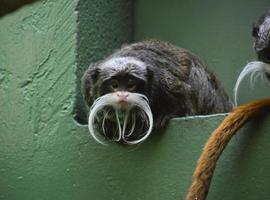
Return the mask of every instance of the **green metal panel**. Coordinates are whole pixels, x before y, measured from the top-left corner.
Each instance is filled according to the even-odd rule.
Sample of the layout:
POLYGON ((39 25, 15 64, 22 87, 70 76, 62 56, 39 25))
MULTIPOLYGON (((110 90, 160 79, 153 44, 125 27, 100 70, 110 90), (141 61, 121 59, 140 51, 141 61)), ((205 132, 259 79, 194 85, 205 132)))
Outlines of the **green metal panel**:
MULTIPOLYGON (((72 115, 74 102, 79 106, 80 97, 76 84, 81 73, 76 67, 85 68, 89 62, 95 61, 114 48, 130 38, 129 22, 127 13, 130 5, 124 0, 109 1, 105 0, 95 1, 82 1, 78 8, 75 1, 63 0, 59 1, 47 0, 26 6, 19 10, 0 19, 0 156, 0 199, 7 200, 70 200, 84 200, 88 199, 101 200, 122 200, 183 199, 189 184, 191 176, 202 147, 208 136, 223 119, 224 115, 176 119, 172 120, 164 133, 158 133, 149 138, 145 143, 134 147, 112 144, 105 146, 96 143, 89 136, 88 129, 79 127, 73 122, 72 115), (76 48, 76 40, 78 36, 78 44, 76 48)), ((268 135, 269 126, 266 119, 262 124, 261 120, 249 125, 243 133, 233 139, 218 165, 209 199, 267 199, 270 193, 267 187, 270 183, 268 170, 270 166, 269 159, 270 143, 268 135)))
MULTIPOLYGON (((232 96, 234 85, 239 74, 243 67, 249 62, 257 58, 253 49, 253 39, 251 35, 252 25, 259 17, 263 13, 270 9, 270 4, 269 0, 261 0, 257 1, 251 0, 192 0, 173 0, 169 1, 157 0, 137 0, 135 6, 135 13, 134 30, 135 40, 141 40, 147 38, 157 38, 171 42, 177 45, 191 50, 205 60, 225 86, 229 94, 232 96)), ((240 99, 239 104, 256 98, 269 97, 269 93, 264 92, 269 90, 269 84, 262 83, 258 82, 255 87, 251 90, 247 80, 240 88, 240 99)))

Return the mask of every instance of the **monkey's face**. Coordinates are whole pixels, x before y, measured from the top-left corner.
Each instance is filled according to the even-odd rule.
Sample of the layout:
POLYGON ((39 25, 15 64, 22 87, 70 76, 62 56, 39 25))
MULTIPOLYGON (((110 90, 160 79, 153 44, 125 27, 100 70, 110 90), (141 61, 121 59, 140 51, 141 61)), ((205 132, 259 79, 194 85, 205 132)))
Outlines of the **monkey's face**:
POLYGON ((91 106, 89 116, 88 126, 91 134, 95 140, 101 143, 106 138, 110 140, 119 142, 119 141, 130 144, 135 144, 145 140, 152 131, 153 123, 153 118, 149 103, 147 91, 148 84, 147 83, 148 76, 146 67, 143 62, 140 61, 133 58, 112 58, 102 63, 90 68, 86 72, 83 78, 84 91, 86 99, 91 106))
POLYGON ((254 24, 252 32, 252 34, 255 39, 254 47, 256 52, 258 56, 258 60, 269 64, 270 62, 270 13, 265 14, 267 15, 262 16, 256 24, 254 24))

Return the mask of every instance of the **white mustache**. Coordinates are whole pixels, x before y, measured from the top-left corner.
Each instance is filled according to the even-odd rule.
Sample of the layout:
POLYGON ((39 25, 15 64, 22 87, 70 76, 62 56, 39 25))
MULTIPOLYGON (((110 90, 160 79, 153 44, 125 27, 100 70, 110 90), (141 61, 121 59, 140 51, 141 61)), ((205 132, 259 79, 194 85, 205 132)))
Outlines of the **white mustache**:
POLYGON ((241 72, 240 75, 239 75, 234 88, 234 97, 235 105, 237 105, 238 91, 240 84, 242 81, 246 76, 250 76, 250 85, 253 86, 256 80, 259 78, 264 81, 268 80, 267 79, 266 73, 270 73, 270 64, 258 61, 254 61, 249 63, 248 63, 241 72))
POLYGON ((90 109, 89 117, 88 122, 88 127, 91 135, 98 143, 105 144, 106 135, 105 126, 105 122, 108 116, 110 111, 105 111, 103 117, 101 126, 104 137, 101 136, 101 134, 97 134, 94 127, 95 123, 95 119, 97 118, 97 114, 101 111, 107 106, 112 106, 115 116, 118 129, 117 137, 112 140, 117 141, 123 140, 126 144, 137 144, 145 140, 150 134, 153 128, 153 117, 152 112, 149 105, 147 97, 141 94, 137 93, 129 93, 128 106, 124 110, 124 117, 122 125, 119 118, 120 112, 123 113, 120 109, 124 108, 119 108, 118 99, 113 93, 110 93, 97 98, 94 102, 90 109), (140 115, 142 122, 147 125, 147 129, 144 133, 140 134, 142 137, 138 139, 131 141, 126 138, 131 137, 135 130, 136 122, 136 115, 140 115), (140 112, 136 113, 132 113, 131 110, 133 107, 139 108, 140 112), (127 126, 130 117, 131 127, 127 133, 127 126))

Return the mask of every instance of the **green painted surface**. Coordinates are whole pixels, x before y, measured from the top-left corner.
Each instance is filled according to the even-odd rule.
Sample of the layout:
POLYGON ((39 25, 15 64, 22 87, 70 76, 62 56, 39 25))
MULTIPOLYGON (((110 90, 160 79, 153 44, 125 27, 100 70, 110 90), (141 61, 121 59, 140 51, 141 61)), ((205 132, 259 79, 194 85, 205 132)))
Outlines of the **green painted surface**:
MULTIPOLYGON (((78 127, 74 124, 72 116, 74 101, 79 105, 80 97, 75 87, 81 70, 76 70, 76 66, 83 68, 87 67, 88 63, 97 60, 124 41, 130 38, 129 22, 127 12, 120 9, 128 9, 129 5, 124 0, 110 1, 82 1, 80 7, 76 7, 76 2, 67 0, 63 1, 48 0, 26 6, 19 10, 0 19, 0 138, 0 199, 7 200, 59 200, 82 200, 86 199, 103 200, 135 200, 182 199, 187 189, 197 159, 208 136, 223 119, 223 115, 177 119, 172 120, 165 132, 154 135, 141 145, 134 147, 112 144, 105 146, 96 143, 89 136, 87 128, 78 127), (76 25, 76 19, 82 24, 76 25), (79 40, 76 48, 76 36, 79 40), (126 28, 127 33, 121 33, 126 28)), ((266 119, 260 127, 255 126, 258 122, 248 126, 244 134, 235 137, 219 163, 209 199, 257 199, 259 193, 261 199, 267 199, 270 194, 266 186, 270 184, 268 172, 270 163, 265 161, 269 160, 270 140, 267 134, 270 127, 266 119)))
MULTIPOLYGON (((170 2, 161 0, 137 0, 135 6, 135 11, 134 32, 135 40, 141 40, 147 38, 159 38, 163 40, 169 41, 179 46, 189 49, 204 59, 222 82, 230 95, 232 96, 233 92, 233 87, 240 72, 247 63, 256 59, 256 55, 253 49, 253 39, 251 35, 252 24, 258 19, 261 14, 265 12, 270 8, 270 4, 269 0, 261 0, 257 1, 251 0, 223 0, 219 1, 213 0, 171 0, 170 2)), ((258 98, 269 97, 269 93, 264 92, 269 90, 269 84, 263 83, 259 81, 252 90, 249 84, 249 81, 245 81, 240 87, 240 94, 239 103, 246 102, 258 98)))
POLYGON ((73 184, 76 184, 67 170, 72 163, 73 157, 78 157, 78 152, 74 155, 75 144, 78 136, 75 131, 70 114, 73 106, 75 85, 75 50, 76 16, 74 10, 76 1, 65 1, 67 2, 49 0, 25 6, 21 9, 0 19, 0 99, 0 144, 0 199, 54 199, 77 198, 73 184), (72 191, 67 194, 67 190, 72 191))
POLYGON ((269 132, 270 128, 269 123, 270 117, 264 117, 259 118, 246 126, 243 130, 239 132, 237 136, 233 138, 225 152, 222 156, 219 163, 218 162, 216 173, 214 177, 208 199, 211 200, 219 199, 223 200, 234 200, 243 199, 247 200, 264 199, 269 199, 270 193, 269 189, 270 181, 269 166, 270 168, 270 157, 269 153, 270 147, 270 141, 269 132))

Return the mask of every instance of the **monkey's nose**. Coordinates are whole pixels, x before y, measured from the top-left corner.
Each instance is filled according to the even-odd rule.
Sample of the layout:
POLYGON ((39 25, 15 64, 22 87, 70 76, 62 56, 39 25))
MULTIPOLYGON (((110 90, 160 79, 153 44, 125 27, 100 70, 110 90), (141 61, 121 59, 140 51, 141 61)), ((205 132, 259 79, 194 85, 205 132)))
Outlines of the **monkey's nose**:
POLYGON ((120 101, 126 101, 128 96, 129 96, 129 93, 124 91, 120 91, 116 92, 116 94, 117 98, 118 97, 120 101))

